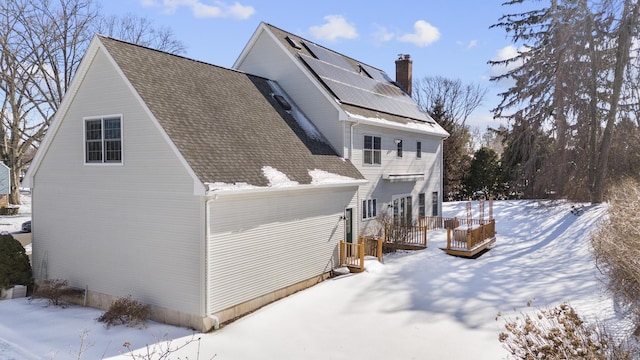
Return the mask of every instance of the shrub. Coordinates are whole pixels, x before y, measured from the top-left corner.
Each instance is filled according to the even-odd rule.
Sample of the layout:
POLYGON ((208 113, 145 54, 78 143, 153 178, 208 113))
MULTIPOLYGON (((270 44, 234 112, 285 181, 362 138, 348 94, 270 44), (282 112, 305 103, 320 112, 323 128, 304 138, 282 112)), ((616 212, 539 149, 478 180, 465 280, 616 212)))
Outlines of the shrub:
POLYGON ((506 319, 505 332, 499 333, 499 340, 514 359, 601 359, 634 360, 631 348, 627 343, 618 342, 608 334, 604 326, 590 325, 583 321, 574 309, 569 305, 565 303, 554 308, 546 310, 539 310, 533 315, 522 313, 514 318, 506 319))
POLYGON ((18 215, 19 213, 19 206, 14 205, 10 205, 8 206, 4 206, 0 207, 0 215, 7 216, 11 216, 18 215))
POLYGON ((600 223, 597 230, 590 236, 597 269, 606 276, 607 288, 621 306, 626 307, 635 318, 637 328, 636 332, 640 331, 640 267, 637 262, 640 257, 640 184, 629 179, 613 186, 608 192, 609 204, 607 218, 600 223))
POLYGON ((15 285, 26 285, 28 289, 32 287, 32 270, 29 259, 22 244, 9 234, 0 234, 0 289, 8 289, 15 285))
POLYGON ((146 320, 151 316, 151 309, 150 305, 143 304, 135 300, 131 299, 131 295, 127 297, 117 299, 109 308, 106 312, 96 319, 97 321, 105 323, 107 328, 117 325, 136 326, 140 325, 142 326, 146 326, 146 320))
POLYGON ((33 294, 33 298, 40 298, 47 299, 50 305, 65 307, 68 301, 69 303, 75 298, 81 297, 84 293, 84 290, 73 288, 69 286, 66 280, 56 279, 52 279, 50 280, 46 280, 39 284, 33 294))

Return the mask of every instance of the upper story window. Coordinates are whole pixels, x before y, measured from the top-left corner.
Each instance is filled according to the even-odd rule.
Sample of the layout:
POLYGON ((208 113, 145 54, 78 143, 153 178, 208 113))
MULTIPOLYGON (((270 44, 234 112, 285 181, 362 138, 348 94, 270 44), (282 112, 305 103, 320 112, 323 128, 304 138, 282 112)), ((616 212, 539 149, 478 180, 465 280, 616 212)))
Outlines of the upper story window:
POLYGON ((399 158, 403 157, 403 140, 401 139, 395 139, 395 141, 397 148, 397 157, 399 158))
POLYGON ((120 116, 109 116, 107 117, 85 119, 84 123, 85 129, 85 163, 122 163, 122 125, 120 116))
POLYGON ((416 158, 420 159, 421 158, 422 150, 421 141, 417 141, 416 146, 416 158))
POLYGON ((373 136, 365 135, 364 138, 363 157, 364 155, 364 164, 377 165, 381 165, 381 138, 377 136, 373 136))

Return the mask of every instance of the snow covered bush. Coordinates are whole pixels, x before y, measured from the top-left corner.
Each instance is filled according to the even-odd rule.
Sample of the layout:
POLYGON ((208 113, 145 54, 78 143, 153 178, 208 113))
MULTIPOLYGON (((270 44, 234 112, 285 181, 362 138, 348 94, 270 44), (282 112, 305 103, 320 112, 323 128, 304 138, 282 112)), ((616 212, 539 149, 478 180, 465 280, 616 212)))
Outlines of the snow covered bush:
POLYGON ((146 321, 151 315, 151 309, 150 305, 143 304, 135 300, 134 300, 129 296, 125 298, 120 298, 115 301, 104 314, 97 318, 96 320, 104 323, 107 328, 117 325, 124 325, 133 327, 139 325, 144 326, 146 325, 146 321))
POLYGON ((634 315, 637 326, 635 334, 640 336, 640 184, 631 180, 626 180, 611 188, 608 193, 609 203, 607 218, 602 221, 595 232, 590 236, 597 267, 607 278, 607 287, 618 303, 626 307, 629 312, 634 315))
MULTIPOLYGON (((539 310, 533 314, 521 312, 518 317, 505 319, 505 331, 499 334, 499 340, 513 359, 531 360, 536 359, 605 359, 630 360, 634 358, 628 348, 611 337, 603 326, 590 325, 582 320, 573 307, 565 303, 554 308, 539 310)), ((503 315, 498 314, 498 319, 503 315)))
POLYGON ((24 285, 31 289, 32 283, 32 270, 29 259, 22 244, 10 234, 0 234, 0 289, 8 289, 15 285, 24 285))

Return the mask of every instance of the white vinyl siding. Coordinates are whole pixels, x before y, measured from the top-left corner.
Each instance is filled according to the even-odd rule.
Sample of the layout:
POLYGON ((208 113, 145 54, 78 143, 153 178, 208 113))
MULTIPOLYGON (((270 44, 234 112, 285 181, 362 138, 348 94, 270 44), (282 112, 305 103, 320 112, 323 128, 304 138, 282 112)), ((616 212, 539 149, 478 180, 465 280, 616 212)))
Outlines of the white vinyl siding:
POLYGON ((248 195, 227 195, 209 203, 208 270, 208 313, 212 314, 283 288, 328 272, 337 265, 337 249, 339 241, 344 239, 344 209, 348 207, 356 191, 354 187, 349 189, 301 190, 287 193, 279 192, 248 195))
POLYGON ((65 278, 70 285, 101 293, 123 297, 129 295, 142 302, 192 314, 203 314, 204 303, 200 285, 204 283, 203 266, 204 231, 202 226, 204 206, 201 198, 193 194, 193 180, 129 88, 100 51, 93 62, 55 136, 34 178, 33 199, 33 254, 34 276, 39 279, 65 278), (123 147, 127 150, 125 163, 120 166, 88 166, 84 164, 83 119, 100 114, 123 114, 123 147))

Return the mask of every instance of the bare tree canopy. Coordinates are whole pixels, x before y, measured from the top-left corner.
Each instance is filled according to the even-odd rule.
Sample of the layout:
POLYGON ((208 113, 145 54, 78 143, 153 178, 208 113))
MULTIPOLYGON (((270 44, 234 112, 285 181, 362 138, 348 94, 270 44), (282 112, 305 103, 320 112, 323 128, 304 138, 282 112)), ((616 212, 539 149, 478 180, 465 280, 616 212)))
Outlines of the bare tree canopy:
POLYGON ((99 29, 108 29, 110 36, 171 52, 183 52, 185 48, 181 42, 174 39, 172 32, 166 28, 156 29, 147 19, 130 16, 121 19, 112 17, 106 18, 102 17, 96 4, 91 0, 10 0, 0 2, 0 98, 1 104, 0 121, 0 159, 11 168, 11 185, 10 204, 20 204, 19 191, 20 175, 29 163, 34 149, 38 147, 74 76, 91 39, 99 29))
POLYGON ((468 117, 482 102, 488 90, 483 88, 479 85, 473 84, 464 84, 458 79, 450 79, 439 76, 434 77, 426 77, 416 80, 414 86, 414 97, 421 109, 428 111, 428 110, 433 109, 436 104, 441 104, 445 113, 456 123, 464 126, 468 117))
MULTIPOLYGON (((502 16, 495 26, 503 28, 519 48, 517 55, 508 59, 489 62, 495 66, 504 66, 505 72, 501 75, 493 77, 493 81, 512 80, 512 86, 502 94, 501 102, 494 110, 495 115, 526 126, 517 127, 538 135, 545 134, 553 141, 551 156, 536 170, 537 157, 518 157, 524 162, 518 165, 536 172, 536 188, 531 191, 536 194, 554 193, 580 200, 602 201, 607 181, 611 179, 610 162, 614 132, 621 119, 628 118, 637 124, 637 96, 638 52, 639 3, 635 0, 615 0, 599 1, 577 0, 550 0, 547 7, 502 16)), ((546 3, 538 0, 513 0, 505 4, 511 6, 546 3)), ((509 153, 533 154, 534 148, 509 149, 509 153)), ((522 136, 511 131, 511 136, 522 136)))

